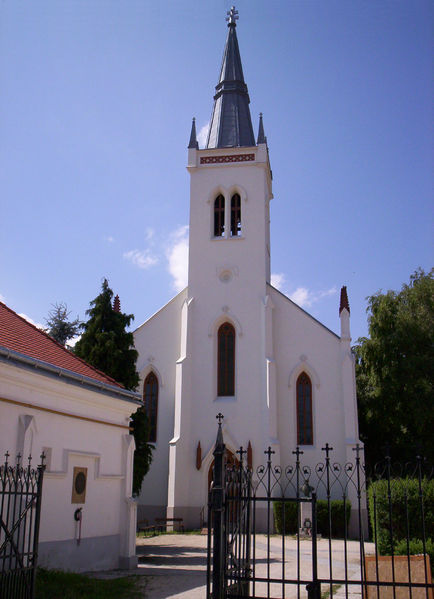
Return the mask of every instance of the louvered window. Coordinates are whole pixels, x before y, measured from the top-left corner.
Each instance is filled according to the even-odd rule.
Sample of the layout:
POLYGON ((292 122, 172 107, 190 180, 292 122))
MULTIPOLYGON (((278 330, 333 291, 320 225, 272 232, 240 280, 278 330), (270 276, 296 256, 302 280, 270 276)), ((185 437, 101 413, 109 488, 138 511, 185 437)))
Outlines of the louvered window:
POLYGON ((224 235, 225 208, 225 201, 223 195, 219 194, 215 200, 214 205, 214 237, 223 237, 224 235))
POLYGON ((239 194, 234 194, 231 199, 231 235, 232 237, 241 235, 241 202, 239 194))

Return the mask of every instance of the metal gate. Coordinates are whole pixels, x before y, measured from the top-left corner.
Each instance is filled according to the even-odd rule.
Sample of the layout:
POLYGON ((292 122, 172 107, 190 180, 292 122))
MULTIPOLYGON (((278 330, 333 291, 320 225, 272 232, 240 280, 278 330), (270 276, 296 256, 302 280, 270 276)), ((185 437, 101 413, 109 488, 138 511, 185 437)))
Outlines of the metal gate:
POLYGON ((208 560, 207 599, 235 599, 249 597, 260 599, 347 599, 351 595, 352 599, 434 599, 429 556, 432 546, 434 518, 432 469, 418 457, 414 466, 394 471, 389 457, 370 476, 368 493, 360 446, 354 446, 354 460, 343 465, 333 461, 333 448, 327 443, 322 449, 324 460, 314 466, 303 463, 304 452, 297 448, 293 452, 293 463, 283 468, 273 463, 273 449, 267 448, 265 464, 253 470, 246 465, 244 448, 239 448, 237 463, 225 464, 225 449, 220 415, 215 451, 214 480, 209 496, 208 513, 208 560), (420 552, 415 544, 414 538, 419 538, 420 552), (371 527, 368 522, 368 503, 371 527))
POLYGON ((11 466, 8 461, 9 456, 6 452, 6 460, 0 467, 0 598, 5 599, 33 599, 34 595, 35 577, 36 568, 43 475, 45 469, 44 463, 44 455, 41 456, 41 464, 35 468, 31 467, 31 455, 26 466, 21 464, 21 456, 18 454, 15 466, 11 466))

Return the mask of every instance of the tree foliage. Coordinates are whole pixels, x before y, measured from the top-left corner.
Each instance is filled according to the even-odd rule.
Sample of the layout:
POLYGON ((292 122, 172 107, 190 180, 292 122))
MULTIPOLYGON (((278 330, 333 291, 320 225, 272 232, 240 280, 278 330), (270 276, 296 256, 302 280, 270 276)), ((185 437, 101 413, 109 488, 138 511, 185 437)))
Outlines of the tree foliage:
POLYGON ((44 320, 49 328, 46 331, 49 335, 62 345, 65 345, 68 340, 78 335, 81 328, 82 324, 78 317, 74 320, 70 322, 69 317, 71 313, 68 309, 66 303, 60 302, 52 305, 52 309, 48 312, 48 318, 44 320))
POLYGON ((434 269, 427 274, 419 268, 410 278, 409 284, 403 284, 401 291, 378 292, 368 298, 368 308, 369 338, 360 338, 353 349, 356 357, 356 374, 359 411, 360 435, 365 444, 367 462, 372 464, 384 455, 384 447, 387 442, 393 450, 392 457, 402 460, 412 459, 420 452, 432 462, 434 457, 433 437, 434 421, 433 378, 434 350, 434 269))
MULTIPOLYGON (((112 301, 113 293, 109 287, 108 281, 104 278, 101 293, 90 303, 91 307, 86 313, 90 318, 84 325, 84 332, 81 338, 76 344, 74 350, 77 355, 124 385, 127 389, 134 390, 138 386, 139 376, 136 370, 136 362, 138 354, 134 347, 134 341, 133 334, 126 331, 134 317, 113 309, 112 301)), ((134 455, 133 488, 133 494, 137 495, 140 491, 143 478, 148 471, 152 460, 152 452, 154 447, 148 443, 150 430, 147 416, 142 406, 131 417, 131 425, 134 436, 136 448, 134 455)))
POLYGON ((142 406, 131 416, 131 425, 134 436, 136 447, 134 455, 133 486, 133 496, 139 495, 143 479, 149 470, 152 460, 152 454, 154 447, 148 442, 149 438, 150 430, 149 420, 142 406))
POLYGON ((129 315, 114 311, 112 304, 113 291, 109 288, 108 281, 104 279, 102 285, 102 291, 95 299, 90 302, 90 308, 86 312, 90 319, 83 325, 84 331, 81 338, 76 344, 74 350, 78 356, 124 385, 126 389, 134 390, 140 381, 136 368, 136 362, 138 354, 134 347, 133 333, 125 331, 135 317, 131 314, 129 315))

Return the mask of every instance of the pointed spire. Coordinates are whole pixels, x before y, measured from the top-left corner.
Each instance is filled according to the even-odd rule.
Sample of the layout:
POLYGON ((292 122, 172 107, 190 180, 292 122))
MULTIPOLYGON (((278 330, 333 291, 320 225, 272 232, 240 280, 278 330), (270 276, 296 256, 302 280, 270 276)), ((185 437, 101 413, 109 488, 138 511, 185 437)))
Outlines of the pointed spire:
POLYGON ((236 31, 236 21, 239 15, 234 6, 228 12, 228 34, 224 51, 219 80, 214 98, 214 105, 206 148, 217 148, 247 146, 254 146, 255 144, 249 106, 250 101, 247 86, 244 81, 243 73, 236 31))
POLYGON ((258 131, 257 144, 262 144, 267 142, 264 132, 263 121, 263 117, 262 113, 260 113, 259 118, 259 127, 258 131))
POLYGON ((121 312, 120 301, 119 295, 116 295, 113 302, 113 311, 119 313, 121 312))
POLYGON ((349 302, 347 292, 347 288, 348 287, 344 286, 341 289, 340 300, 339 315, 340 315, 343 309, 346 308, 349 314, 350 312, 349 302))
POLYGON ((195 118, 193 117, 189 144, 187 149, 199 149, 196 132, 195 118))

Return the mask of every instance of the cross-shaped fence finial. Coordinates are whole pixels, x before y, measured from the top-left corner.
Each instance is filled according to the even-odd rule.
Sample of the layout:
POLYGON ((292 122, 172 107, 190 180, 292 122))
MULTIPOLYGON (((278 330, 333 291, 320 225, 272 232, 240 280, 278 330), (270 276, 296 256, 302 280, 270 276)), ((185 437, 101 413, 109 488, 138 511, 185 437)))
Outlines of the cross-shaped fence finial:
POLYGON ((240 457, 240 463, 243 464, 243 457, 246 453, 247 455, 247 450, 244 450, 242 446, 240 446, 239 450, 236 451, 237 455, 238 453, 240 457))
POLYGON ((326 457, 328 460, 330 451, 333 451, 333 447, 329 446, 328 442, 327 444, 326 442, 325 447, 321 448, 321 450, 326 452, 326 457))
POLYGON ((271 447, 270 445, 266 451, 264 451, 264 454, 268 456, 268 462, 271 462, 271 458, 272 454, 275 454, 275 451, 271 449, 271 447))
POLYGON ((295 451, 292 451, 292 454, 296 455, 296 459, 299 460, 299 456, 303 454, 304 452, 301 450, 300 450, 299 446, 297 446, 295 451))
POLYGON ((221 426, 222 422, 224 418, 223 414, 222 414, 219 412, 216 416, 216 418, 218 421, 219 426, 221 426))

